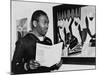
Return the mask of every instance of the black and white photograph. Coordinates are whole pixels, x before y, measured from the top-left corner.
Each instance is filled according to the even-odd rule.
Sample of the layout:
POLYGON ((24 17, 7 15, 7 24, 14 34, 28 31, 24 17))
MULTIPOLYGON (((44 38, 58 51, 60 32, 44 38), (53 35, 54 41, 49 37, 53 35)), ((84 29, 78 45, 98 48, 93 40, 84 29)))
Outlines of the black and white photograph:
POLYGON ((78 70, 87 70, 91 69, 92 70, 96 69, 96 6, 94 5, 70 4, 56 3, 29 1, 22 1, 12 0, 11 3, 11 50, 10 54, 11 60, 10 59, 11 65, 11 73, 12 75, 19 74, 26 74, 43 73, 60 72, 64 72, 78 70))

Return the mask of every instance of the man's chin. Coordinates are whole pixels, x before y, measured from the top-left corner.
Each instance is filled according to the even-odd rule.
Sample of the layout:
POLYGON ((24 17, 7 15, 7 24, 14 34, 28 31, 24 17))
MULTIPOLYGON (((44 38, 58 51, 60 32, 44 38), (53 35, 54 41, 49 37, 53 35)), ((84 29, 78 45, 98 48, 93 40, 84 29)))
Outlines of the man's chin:
POLYGON ((47 33, 44 33, 40 35, 44 36, 47 35, 45 34, 47 33))
POLYGON ((43 32, 42 31, 41 35, 44 36, 46 35, 47 31, 43 32))

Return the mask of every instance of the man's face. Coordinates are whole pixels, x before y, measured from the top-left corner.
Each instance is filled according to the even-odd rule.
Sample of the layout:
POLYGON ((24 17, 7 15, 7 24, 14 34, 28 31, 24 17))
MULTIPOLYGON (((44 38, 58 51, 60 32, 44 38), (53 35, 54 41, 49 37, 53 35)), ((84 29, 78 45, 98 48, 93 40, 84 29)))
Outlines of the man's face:
POLYGON ((39 22, 38 20, 37 25, 36 27, 37 31, 41 36, 45 36, 47 32, 48 28, 49 21, 47 16, 43 15, 42 14, 39 18, 39 22))

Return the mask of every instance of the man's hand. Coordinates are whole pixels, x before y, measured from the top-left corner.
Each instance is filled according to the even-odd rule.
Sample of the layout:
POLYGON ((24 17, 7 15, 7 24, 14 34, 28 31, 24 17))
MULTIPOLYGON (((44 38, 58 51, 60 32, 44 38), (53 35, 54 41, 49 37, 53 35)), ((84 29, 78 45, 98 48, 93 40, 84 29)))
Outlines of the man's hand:
POLYGON ((50 67, 51 71, 58 70, 61 66, 63 61, 61 59, 60 62, 55 64, 56 65, 54 65, 50 67))
POLYGON ((33 60, 30 60, 29 65, 30 69, 37 69, 40 65, 37 61, 33 60))
POLYGON ((60 62, 55 65, 59 68, 62 64, 63 61, 61 59, 60 62))
POLYGON ((33 60, 30 60, 29 63, 25 63, 24 66, 24 68, 27 72, 30 68, 32 70, 37 69, 40 65, 37 61, 33 60))

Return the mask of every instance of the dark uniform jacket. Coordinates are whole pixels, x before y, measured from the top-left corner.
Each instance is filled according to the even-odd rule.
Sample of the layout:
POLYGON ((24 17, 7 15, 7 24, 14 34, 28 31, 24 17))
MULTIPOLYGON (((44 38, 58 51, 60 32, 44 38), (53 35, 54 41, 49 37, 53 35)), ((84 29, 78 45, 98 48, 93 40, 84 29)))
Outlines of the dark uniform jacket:
POLYGON ((55 65, 54 65, 50 67, 48 67, 42 66, 37 69, 33 70, 28 70, 27 72, 24 68, 24 64, 27 63, 32 59, 36 60, 35 59, 36 53, 36 44, 37 42, 42 44, 51 45, 52 45, 52 44, 51 40, 47 37, 44 38, 44 41, 40 41, 36 36, 31 33, 28 33, 27 35, 16 42, 16 46, 13 58, 11 65, 11 69, 12 73, 16 74, 31 73, 37 73, 41 72, 39 73, 44 72, 50 72, 52 70, 57 69, 59 68, 55 65))

